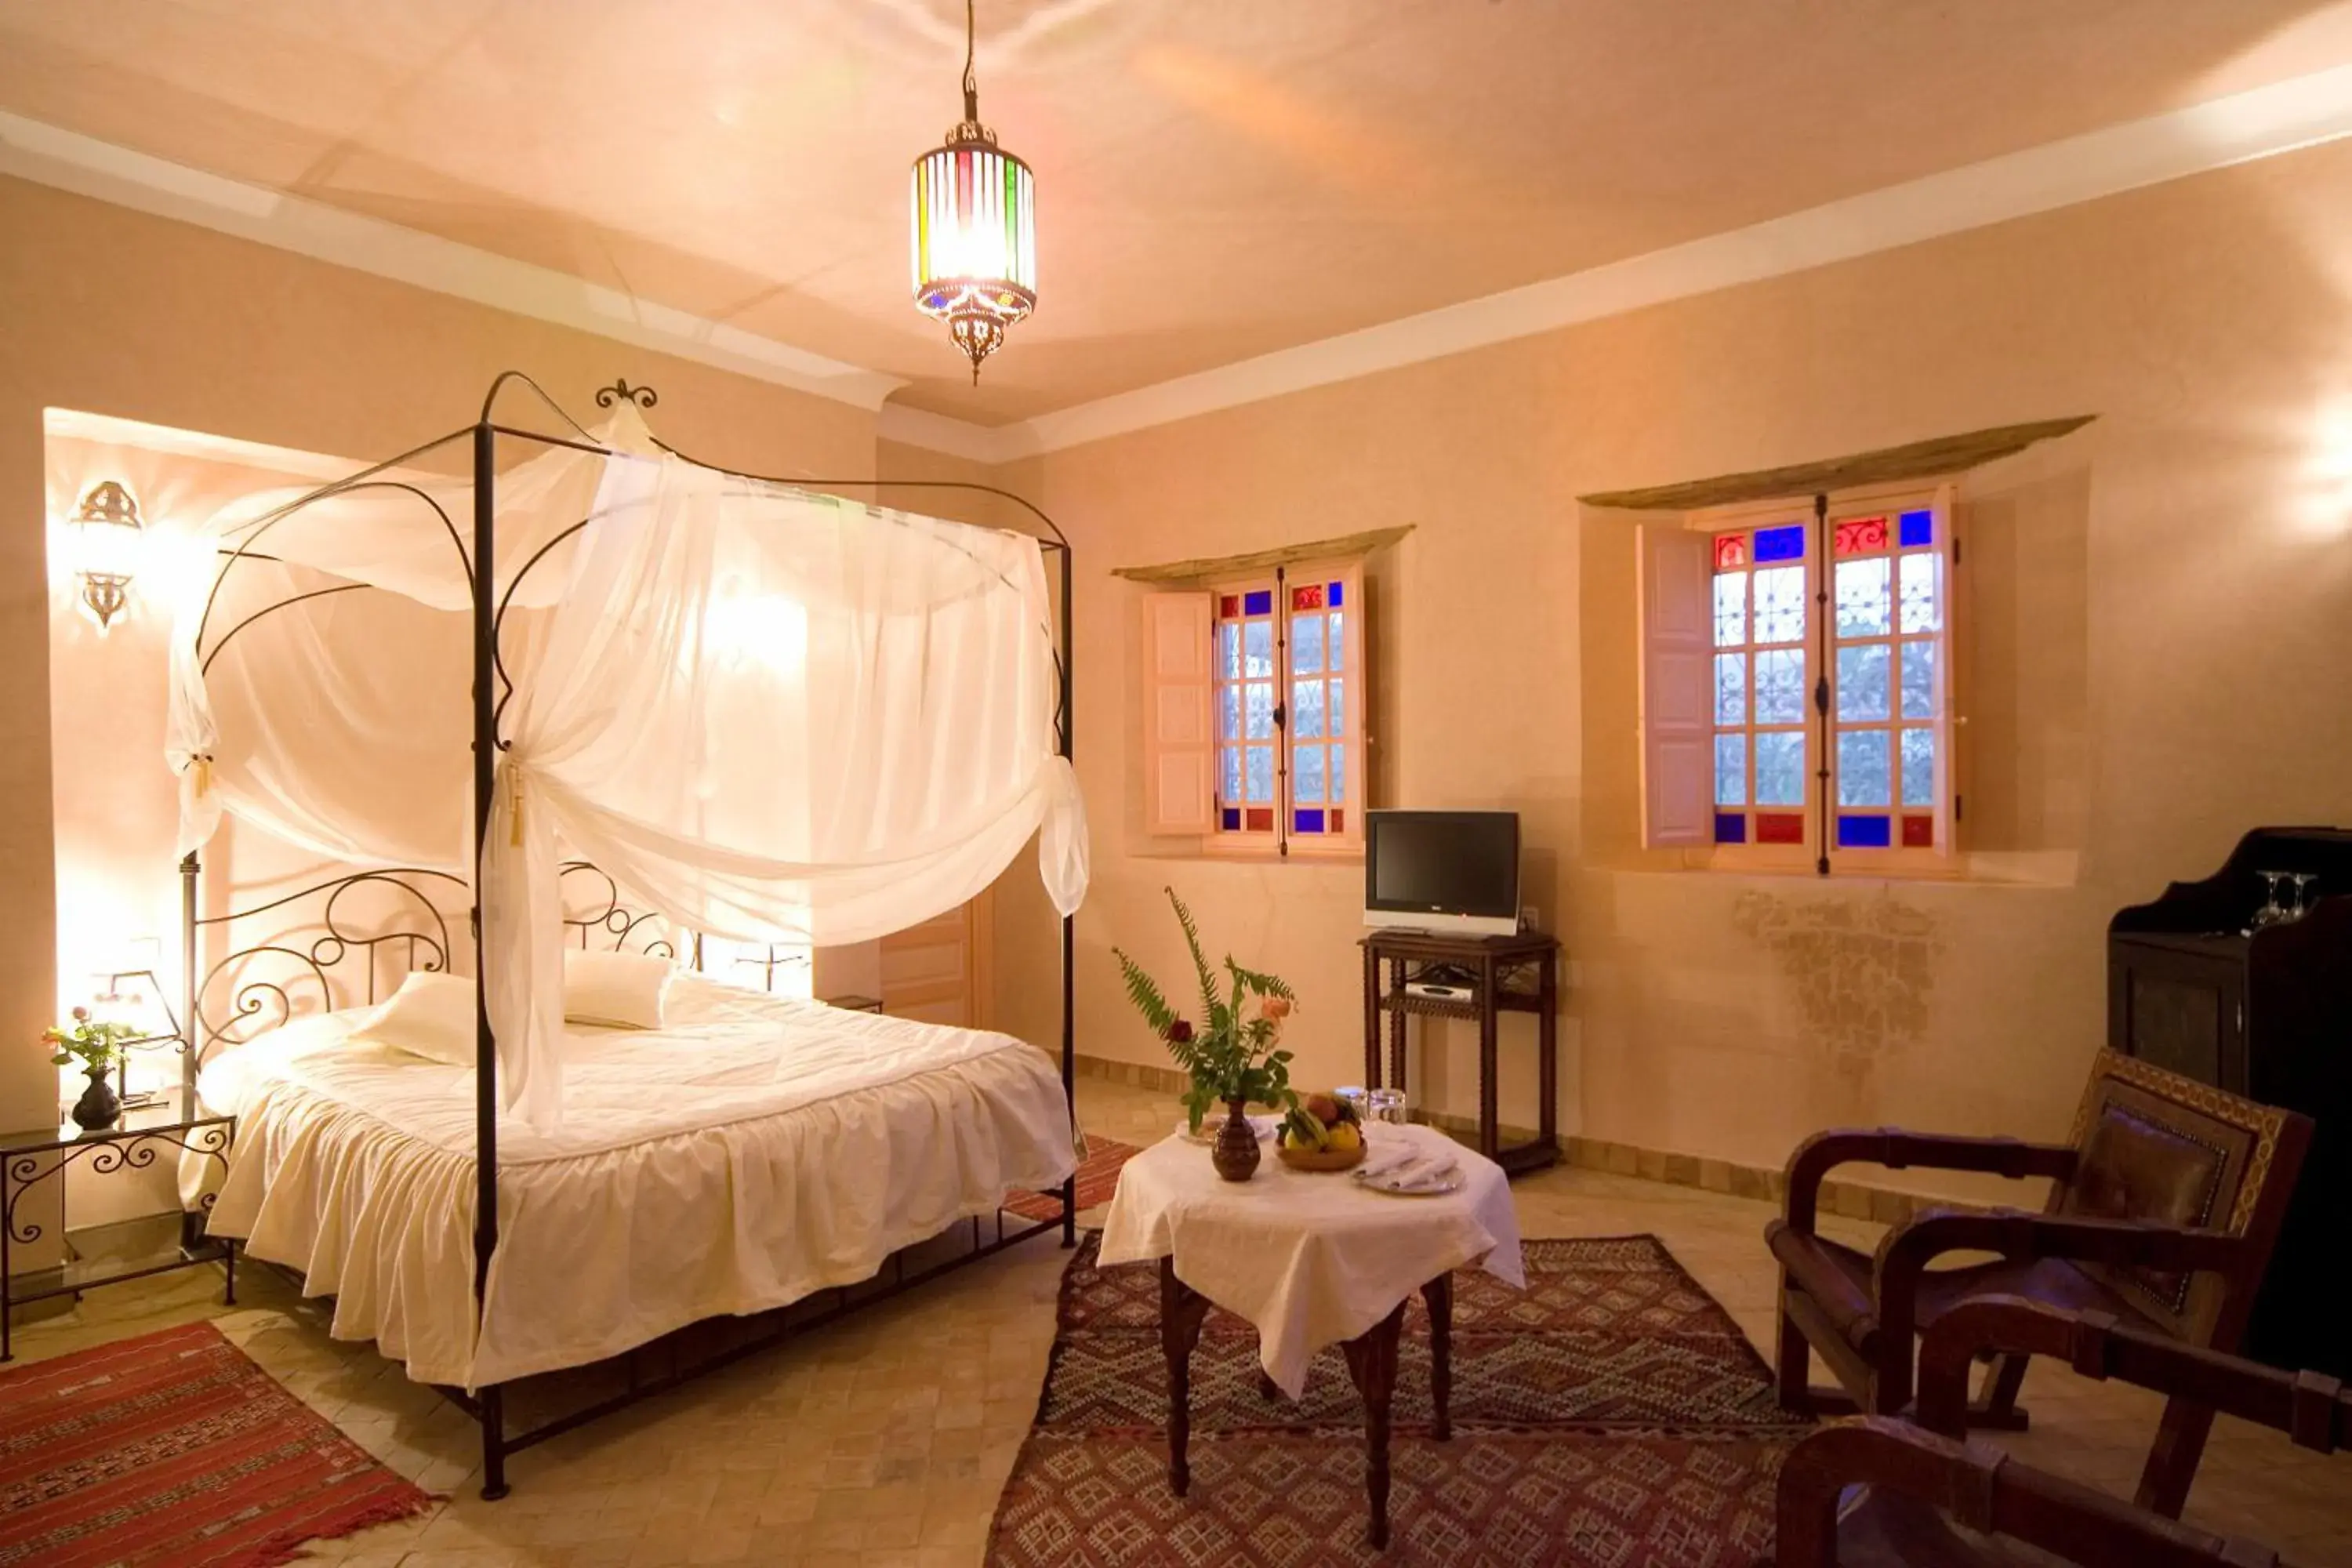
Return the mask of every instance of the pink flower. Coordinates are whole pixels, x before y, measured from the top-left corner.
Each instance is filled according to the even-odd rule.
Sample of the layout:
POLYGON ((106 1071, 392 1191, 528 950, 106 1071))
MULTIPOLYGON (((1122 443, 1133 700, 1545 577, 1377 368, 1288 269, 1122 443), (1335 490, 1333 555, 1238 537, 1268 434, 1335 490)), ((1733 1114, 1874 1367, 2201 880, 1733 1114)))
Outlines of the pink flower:
POLYGON ((1261 1016, 1270 1020, 1278 1021, 1287 1016, 1293 1009, 1293 1003, 1286 998, 1269 995, 1261 1001, 1261 1016))
POLYGON ((77 1005, 71 1011, 72 1017, 78 1021, 84 1022, 88 1021, 90 1016, 87 1007, 77 1005))
POLYGON ((1182 1045, 1191 1042, 1194 1033, 1192 1026, 1188 1021, 1179 1018, 1171 1023, 1165 1031, 1165 1037, 1171 1044, 1182 1045))

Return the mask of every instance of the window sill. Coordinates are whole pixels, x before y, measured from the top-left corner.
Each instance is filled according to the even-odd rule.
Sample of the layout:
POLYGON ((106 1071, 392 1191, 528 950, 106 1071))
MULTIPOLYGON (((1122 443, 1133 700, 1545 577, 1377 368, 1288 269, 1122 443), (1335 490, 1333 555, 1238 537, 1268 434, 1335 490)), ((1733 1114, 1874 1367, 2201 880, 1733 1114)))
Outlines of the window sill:
POLYGON ((1678 851, 1680 864, 1655 864, 1643 868, 1701 873, 1720 878, 1799 879, 1823 883, 1903 883, 1949 884, 1991 888, 2047 889, 2074 887, 2079 882, 2079 854, 2074 850, 1962 852, 1945 862, 1833 867, 1823 876, 1811 856, 1785 860, 1724 857, 1715 850, 1678 851))
POLYGON ((1157 838, 1150 841, 1150 847, 1138 853, 1137 858, 1226 862, 1265 865, 1298 864, 1307 865, 1361 866, 1364 857, 1360 840, 1339 845, 1303 846, 1294 839, 1286 857, 1270 841, 1264 844, 1234 843, 1216 838, 1199 840, 1157 838))

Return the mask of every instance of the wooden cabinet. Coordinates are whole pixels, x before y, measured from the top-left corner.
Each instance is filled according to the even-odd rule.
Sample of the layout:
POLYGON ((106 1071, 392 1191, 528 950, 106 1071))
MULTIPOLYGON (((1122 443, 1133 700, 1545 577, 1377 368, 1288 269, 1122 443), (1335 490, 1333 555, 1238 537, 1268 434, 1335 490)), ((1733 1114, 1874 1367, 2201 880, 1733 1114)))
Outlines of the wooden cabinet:
POLYGON ((2248 1336, 2249 1352, 2279 1366, 2352 1376, 2352 1253, 2343 1215, 2352 1212, 2352 829, 2263 827, 2245 835, 2221 871, 2199 882, 2173 883, 2157 901, 2119 910, 2109 927, 2109 1043, 2114 1049, 2254 1100, 2303 1112, 2315 1122, 2313 1142, 2248 1336), (2309 913, 2301 921, 2248 931, 2263 900, 2265 870, 2313 873, 2309 913))

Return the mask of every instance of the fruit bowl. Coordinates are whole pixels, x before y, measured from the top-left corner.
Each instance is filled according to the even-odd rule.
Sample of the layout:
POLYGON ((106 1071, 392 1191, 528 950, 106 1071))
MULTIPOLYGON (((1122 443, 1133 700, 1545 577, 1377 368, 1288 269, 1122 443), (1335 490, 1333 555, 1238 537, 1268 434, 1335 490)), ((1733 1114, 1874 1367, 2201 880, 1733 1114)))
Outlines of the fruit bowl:
POLYGON ((1278 1158, 1289 1168, 1304 1172, 1328 1173, 1347 1170, 1360 1163, 1365 1156, 1365 1146, 1360 1142, 1353 1148, 1323 1150, 1293 1148, 1286 1145, 1277 1148, 1278 1158))

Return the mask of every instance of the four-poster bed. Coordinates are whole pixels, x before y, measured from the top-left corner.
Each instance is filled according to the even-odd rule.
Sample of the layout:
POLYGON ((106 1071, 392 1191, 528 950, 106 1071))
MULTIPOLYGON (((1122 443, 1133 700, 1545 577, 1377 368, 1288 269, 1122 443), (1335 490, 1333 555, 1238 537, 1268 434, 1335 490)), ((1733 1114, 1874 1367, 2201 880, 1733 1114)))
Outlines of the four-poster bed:
MULTIPOLYGON (((779 480, 691 463, 635 422, 655 395, 622 383, 597 395, 627 423, 593 435, 519 372, 495 381, 475 424, 233 524, 209 595, 175 646, 173 763, 183 774, 189 1088, 248 1107, 215 1227, 268 1240, 322 1291, 371 1268, 323 1195, 345 1163, 421 1202, 471 1208, 469 1323, 418 1326, 447 1305, 446 1263, 408 1237, 405 1276, 356 1286, 352 1324, 464 1405, 481 1427, 484 1497, 505 1495, 507 1455, 840 1313, 1053 1228, 1074 1244, 1072 912, 1085 883, 1084 830, 1071 775, 1070 546, 1045 512, 1009 490, 957 481, 779 480), (239 635, 266 623, 316 657, 320 603, 373 585, 469 618, 470 842, 457 870, 362 868, 245 911, 203 912, 196 847, 226 807, 346 861, 371 859, 316 801, 255 767, 233 775, 212 711, 215 661, 239 635), (560 942, 696 952, 701 932, 770 939, 782 921, 816 941, 851 940, 940 911, 985 886, 1034 829, 1063 931, 1058 1074, 1019 1041, 677 981, 677 1024, 626 1039, 563 1023, 560 942), (719 1289, 667 1296, 621 1268, 606 1294, 637 1317, 522 1346, 523 1271, 549 1259, 558 1226, 508 1233, 553 1212, 575 1247, 592 1214, 627 1233, 639 1169, 654 1192, 710 1193, 761 1245, 713 1233, 731 1262, 719 1289), (470 1067, 391 1064, 345 1044, 358 1024, 336 998, 375 1003, 383 970, 450 970, 453 928, 471 936, 475 998, 470 1067), (871 510, 831 492, 876 487, 981 490, 1025 508, 1051 536, 1015 535, 871 510), (522 1431, 509 1430, 507 1390, 515 1379, 621 1354, 624 1388, 522 1431), (858 1202, 884 1209, 803 1258, 793 1196, 825 1187, 835 1153, 883 1166, 858 1202), (636 1348, 721 1312, 743 1319, 700 1365, 641 1376, 636 1348), (510 381, 535 392, 573 432, 552 437, 499 423, 496 403, 510 381), (468 529, 449 484, 414 480, 406 468, 461 441, 470 456, 468 529), (440 526, 429 563, 363 509, 384 500, 440 526), (1060 1215, 1007 1229, 999 1203, 1009 1184, 1057 1192, 1060 1215), (251 915, 293 918, 311 899, 310 940, 238 945, 251 915), (245 563, 271 563, 274 588, 230 621, 225 585, 245 563), (586 461, 499 468, 502 440, 586 461), (252 970, 257 956, 289 965, 317 1010, 252 970), (745 734, 786 756, 742 787, 745 734), (773 1203, 740 1200, 745 1171, 786 1173, 773 1203), (603 877, 602 904, 565 907, 564 878, 603 877), (808 738, 839 729, 847 762, 813 766, 808 738), (500 521, 520 522, 519 566, 502 568, 500 521), (410 906, 388 926, 355 912, 387 897, 410 906), (559 826, 567 850, 598 849, 600 868, 553 858, 559 826), (198 937, 217 928, 233 951, 213 960, 198 937), (1057 561, 1057 603, 1041 574, 1045 552, 1057 561), (502 489, 526 496, 518 518, 502 516, 502 489), (471 1193, 447 1186, 461 1158, 471 1193), (616 870, 646 901, 625 905, 616 870)), ((372 1239, 383 1215, 348 1222, 372 1239)), ((691 1214, 654 1226, 691 1235, 691 1214)))

